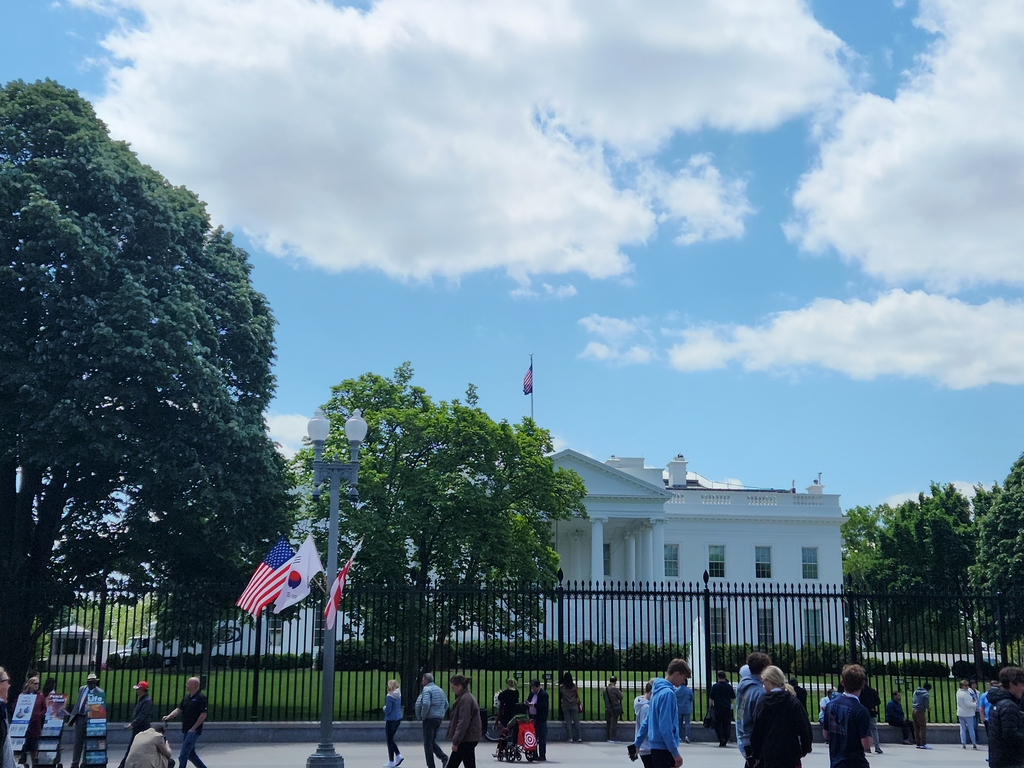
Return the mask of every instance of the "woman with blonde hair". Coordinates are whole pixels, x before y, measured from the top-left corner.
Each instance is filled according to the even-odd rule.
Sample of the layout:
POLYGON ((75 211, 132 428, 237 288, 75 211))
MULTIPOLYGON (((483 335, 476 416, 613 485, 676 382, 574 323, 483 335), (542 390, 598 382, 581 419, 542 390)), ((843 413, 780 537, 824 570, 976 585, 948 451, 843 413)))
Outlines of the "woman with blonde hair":
POLYGON ((759 762, 759 768, 796 768, 801 765, 802 757, 811 751, 812 731, 806 712, 795 696, 786 690, 787 678, 778 666, 767 666, 761 675, 766 694, 759 700, 756 706, 750 744, 752 757, 759 762))
POLYGON ((392 679, 387 682, 387 692, 385 699, 384 715, 386 730, 386 739, 388 751, 388 762, 383 764, 384 768, 396 768, 402 763, 404 759, 399 750, 395 741, 395 736, 402 719, 401 692, 399 680, 392 679))
POLYGON ((506 680, 506 688, 497 695, 497 699, 499 707, 498 714, 498 720, 502 726, 507 726, 516 713, 517 706, 520 699, 515 679, 510 678, 506 680))
POLYGON ((968 681, 964 679, 959 681, 959 689, 956 694, 956 702, 957 716, 960 728, 960 738, 962 749, 966 749, 967 736, 969 735, 974 749, 978 750, 975 717, 978 710, 978 701, 972 694, 968 681))
POLYGON ((37 675, 26 680, 22 693, 35 695, 35 700, 29 723, 26 731, 22 754, 23 763, 30 768, 34 768, 38 755, 38 746, 41 735, 47 705, 45 696, 40 692, 40 679, 37 675))

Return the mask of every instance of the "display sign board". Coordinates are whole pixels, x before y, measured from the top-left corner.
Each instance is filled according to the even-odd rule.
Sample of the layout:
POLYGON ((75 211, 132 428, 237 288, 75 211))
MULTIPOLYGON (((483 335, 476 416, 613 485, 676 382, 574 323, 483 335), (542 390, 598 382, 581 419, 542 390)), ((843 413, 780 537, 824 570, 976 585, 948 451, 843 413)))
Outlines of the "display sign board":
POLYGON ((36 699, 36 693, 20 694, 17 701, 10 726, 9 732, 13 749, 16 753, 22 751, 29 724, 36 699))
POLYGON ((47 700, 47 704, 38 750, 36 765, 41 766, 57 765, 60 761, 59 756, 60 741, 64 723, 64 719, 67 715, 66 708, 68 697, 63 694, 51 693, 47 700))
POLYGON ((87 718, 84 763, 90 765, 105 765, 107 761, 106 747, 107 721, 106 701, 105 692, 98 687, 87 693, 86 700, 86 712, 87 718))

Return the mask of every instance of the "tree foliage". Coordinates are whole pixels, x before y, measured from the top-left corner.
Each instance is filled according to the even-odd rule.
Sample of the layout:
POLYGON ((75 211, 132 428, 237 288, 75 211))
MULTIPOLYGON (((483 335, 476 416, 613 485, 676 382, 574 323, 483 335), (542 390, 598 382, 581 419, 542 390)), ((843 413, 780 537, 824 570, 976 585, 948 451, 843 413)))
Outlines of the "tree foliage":
POLYGON ((263 296, 251 287, 247 256, 222 229, 212 229, 203 204, 188 190, 170 185, 159 173, 140 163, 125 143, 112 141, 86 100, 51 81, 28 84, 16 80, 0 90, 0 434, 0 646, 0 656, 17 670, 29 662, 31 633, 46 625, 46 608, 67 599, 54 590, 98 587, 112 571, 135 583, 160 584, 240 579, 266 541, 288 526, 284 467, 265 433, 262 414, 272 394, 273 317, 263 296))
POLYGON ((995 484, 989 489, 978 485, 974 501, 979 535, 978 558, 970 573, 971 582, 976 589, 1002 593, 1004 605, 1007 609, 1007 624, 1015 637, 1024 634, 1024 575, 1024 453, 1013 465, 1002 486, 995 484))

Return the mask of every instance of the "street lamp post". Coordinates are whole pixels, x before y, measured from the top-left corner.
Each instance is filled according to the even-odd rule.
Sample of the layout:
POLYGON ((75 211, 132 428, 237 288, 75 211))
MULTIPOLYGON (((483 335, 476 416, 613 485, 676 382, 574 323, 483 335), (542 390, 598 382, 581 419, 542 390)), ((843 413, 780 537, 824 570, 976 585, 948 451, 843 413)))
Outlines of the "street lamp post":
MULTIPOLYGON (((359 465, 359 451, 367 431, 367 425, 359 410, 355 410, 345 424, 346 437, 349 443, 351 461, 323 460, 323 449, 329 433, 330 424, 322 410, 318 408, 308 425, 308 434, 314 449, 314 499, 319 498, 321 485, 328 481, 330 502, 328 556, 326 573, 328 586, 328 599, 337 575, 339 498, 341 483, 346 482, 349 488, 348 497, 354 503, 358 498, 357 488, 359 465)), ((322 702, 320 737, 316 752, 307 759, 307 768, 344 768, 344 758, 335 751, 333 740, 333 715, 335 676, 336 621, 333 627, 325 630, 323 651, 322 702)))

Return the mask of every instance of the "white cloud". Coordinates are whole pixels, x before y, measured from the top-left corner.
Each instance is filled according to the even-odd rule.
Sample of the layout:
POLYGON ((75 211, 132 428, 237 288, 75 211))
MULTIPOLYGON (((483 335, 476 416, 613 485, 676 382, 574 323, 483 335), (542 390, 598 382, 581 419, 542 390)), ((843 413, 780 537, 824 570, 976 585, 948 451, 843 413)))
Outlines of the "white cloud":
POLYGON ((869 380, 886 375, 929 378, 956 390, 993 383, 1024 385, 1024 304, 994 299, 978 306, 918 291, 892 290, 873 302, 818 299, 801 309, 776 313, 763 325, 702 326, 681 331, 683 342, 667 350, 671 366, 684 371, 720 369, 733 361, 752 371, 787 370, 818 367, 839 372, 857 380, 869 380))
POLYGON ((598 341, 590 341, 579 355, 580 358, 604 361, 616 365, 642 364, 650 362, 657 355, 653 343, 653 336, 648 328, 648 320, 642 317, 629 320, 601 316, 593 314, 578 321, 590 335, 598 337, 598 341))
POLYGON ((277 445, 278 451, 288 459, 303 447, 303 441, 307 434, 307 427, 310 416, 299 414, 278 414, 269 411, 265 416, 267 431, 270 437, 277 445))
POLYGON ((725 181, 716 167, 712 165, 710 154, 699 154, 691 157, 686 165, 673 176, 653 168, 645 172, 642 183, 663 208, 659 221, 681 221, 681 232, 675 240, 678 244, 689 245, 700 241, 742 237, 744 230, 744 219, 755 211, 745 196, 746 183, 740 180, 725 181))
MULTIPOLYGON (((499 267, 523 283, 531 274, 578 272, 597 278, 623 274, 631 268, 622 247, 645 242, 656 230, 656 201, 639 188, 640 170, 673 133, 708 127, 736 131, 765 130, 828 103, 847 84, 841 40, 815 22, 804 0, 695 0, 691 2, 571 0, 481 4, 472 0, 379 0, 365 12, 313 0, 110 0, 107 5, 128 10, 123 26, 105 40, 114 61, 98 112, 148 163, 199 192, 217 220, 243 230, 274 253, 295 255, 327 269, 375 268, 399 277, 451 276, 499 267)), ((683 223, 682 243, 742 233, 743 191, 706 164, 670 181, 663 204, 672 218, 683 223)))
POLYGON ((1024 6, 1017 0, 922 0, 917 25, 939 35, 893 100, 866 93, 850 98, 833 130, 823 144, 818 166, 803 177, 793 198, 799 218, 787 227, 787 234, 807 250, 818 251, 831 247, 893 285, 917 280, 943 292, 974 283, 1024 283, 1024 230, 1021 215, 1024 202, 1024 6))
POLYGON ((521 285, 509 292, 514 298, 534 299, 560 299, 571 298, 577 294, 577 290, 574 285, 570 284, 555 286, 546 283, 542 283, 540 292, 536 291, 528 284, 521 285))

